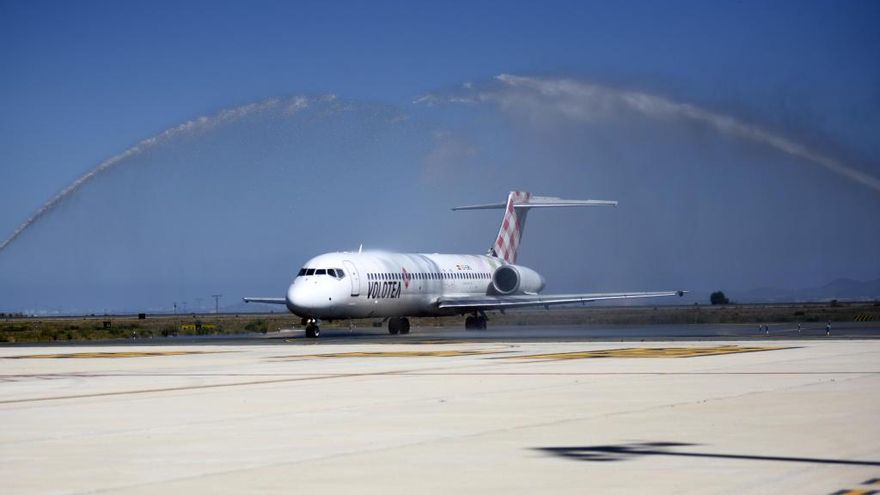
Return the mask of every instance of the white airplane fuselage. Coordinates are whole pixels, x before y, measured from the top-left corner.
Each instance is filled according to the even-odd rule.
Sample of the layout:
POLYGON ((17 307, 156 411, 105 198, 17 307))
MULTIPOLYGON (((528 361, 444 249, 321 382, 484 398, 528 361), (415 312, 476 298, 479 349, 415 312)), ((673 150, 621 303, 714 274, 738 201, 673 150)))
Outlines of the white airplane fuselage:
POLYGON ((534 196, 527 192, 511 191, 506 202, 458 207, 453 210, 504 209, 504 214, 498 234, 487 255, 394 253, 379 251, 326 253, 313 258, 303 266, 289 287, 284 298, 244 298, 245 302, 284 304, 293 313, 302 318, 307 337, 319 337, 319 321, 361 318, 387 318, 390 334, 410 333, 409 316, 471 315, 465 319, 465 329, 485 329, 488 318, 485 312, 528 307, 545 307, 608 300, 673 296, 682 296, 684 291, 557 294, 551 295, 538 294, 545 288, 545 279, 532 269, 516 264, 517 253, 528 212, 533 209, 573 207, 616 206, 617 202, 601 200, 569 200, 552 197, 534 196))
MULTIPOLYGON (((482 255, 393 253, 376 251, 351 253, 347 252, 322 254, 307 261, 286 292, 285 304, 290 311, 300 317, 329 320, 355 318, 409 316, 425 316, 459 314, 461 310, 437 308, 437 300, 444 296, 483 296, 493 293, 493 275, 499 267, 508 264, 494 257, 482 255)), ((541 282, 530 287, 533 293, 540 291, 544 285, 543 278, 533 272, 541 282)))

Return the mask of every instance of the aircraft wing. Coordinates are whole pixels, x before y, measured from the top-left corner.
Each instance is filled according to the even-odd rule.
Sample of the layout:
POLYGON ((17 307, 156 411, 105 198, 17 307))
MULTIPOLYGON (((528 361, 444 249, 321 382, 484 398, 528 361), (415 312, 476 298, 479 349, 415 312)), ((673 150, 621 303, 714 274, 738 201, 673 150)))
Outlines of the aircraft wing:
POLYGON ((242 299, 245 303, 249 303, 253 302, 257 303, 274 304, 286 304, 286 298, 252 298, 246 297, 242 299))
POLYGON ((583 303, 605 300, 675 296, 683 296, 686 291, 662 291, 658 292, 601 293, 545 295, 477 296, 444 296, 439 298, 437 304, 440 309, 485 310, 496 310, 512 308, 559 305, 583 303))

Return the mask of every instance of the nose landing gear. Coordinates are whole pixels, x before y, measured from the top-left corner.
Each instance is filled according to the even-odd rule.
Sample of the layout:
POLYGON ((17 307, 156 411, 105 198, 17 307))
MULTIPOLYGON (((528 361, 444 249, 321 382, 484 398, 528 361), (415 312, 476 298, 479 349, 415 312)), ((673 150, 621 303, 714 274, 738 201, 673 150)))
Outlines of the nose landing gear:
POLYGON ((408 334, 410 331, 410 323, 408 318, 402 317, 395 317, 388 320, 388 330, 391 335, 404 334, 408 334))
POLYGON ((305 330, 306 337, 311 338, 318 338, 320 335, 320 330, 316 319, 307 319, 303 318, 303 323, 306 325, 305 330))

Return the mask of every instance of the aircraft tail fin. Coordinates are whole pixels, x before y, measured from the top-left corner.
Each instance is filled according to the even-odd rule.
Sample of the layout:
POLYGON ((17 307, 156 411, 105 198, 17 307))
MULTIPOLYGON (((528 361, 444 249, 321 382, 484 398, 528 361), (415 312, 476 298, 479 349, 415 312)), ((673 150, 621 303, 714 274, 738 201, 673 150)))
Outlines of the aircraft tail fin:
POLYGON ((530 209, 535 208, 569 207, 604 206, 617 206, 617 201, 593 200, 568 200, 552 197, 534 196, 527 192, 517 191, 510 191, 506 203, 498 203, 457 207, 452 210, 497 209, 504 209, 505 211, 499 232, 489 254, 510 263, 516 263, 518 250, 524 229, 527 215, 530 209))

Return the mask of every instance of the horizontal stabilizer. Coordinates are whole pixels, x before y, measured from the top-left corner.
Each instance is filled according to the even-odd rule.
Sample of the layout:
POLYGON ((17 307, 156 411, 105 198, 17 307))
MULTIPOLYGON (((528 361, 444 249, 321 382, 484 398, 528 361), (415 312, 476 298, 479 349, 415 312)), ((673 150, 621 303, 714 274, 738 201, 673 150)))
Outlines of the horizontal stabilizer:
MULTIPOLYGON (((541 208, 556 207, 580 207, 603 206, 617 206, 618 201, 600 200, 570 200, 551 197, 532 196, 522 201, 517 201, 513 203, 513 207, 517 209, 541 208)), ((452 208, 453 211, 464 210, 493 209, 503 209, 507 206, 507 202, 478 205, 461 206, 452 208)))
POLYGON ((253 302, 257 303, 274 304, 286 304, 286 298, 252 298, 246 297, 242 299, 245 303, 249 303, 253 302))

